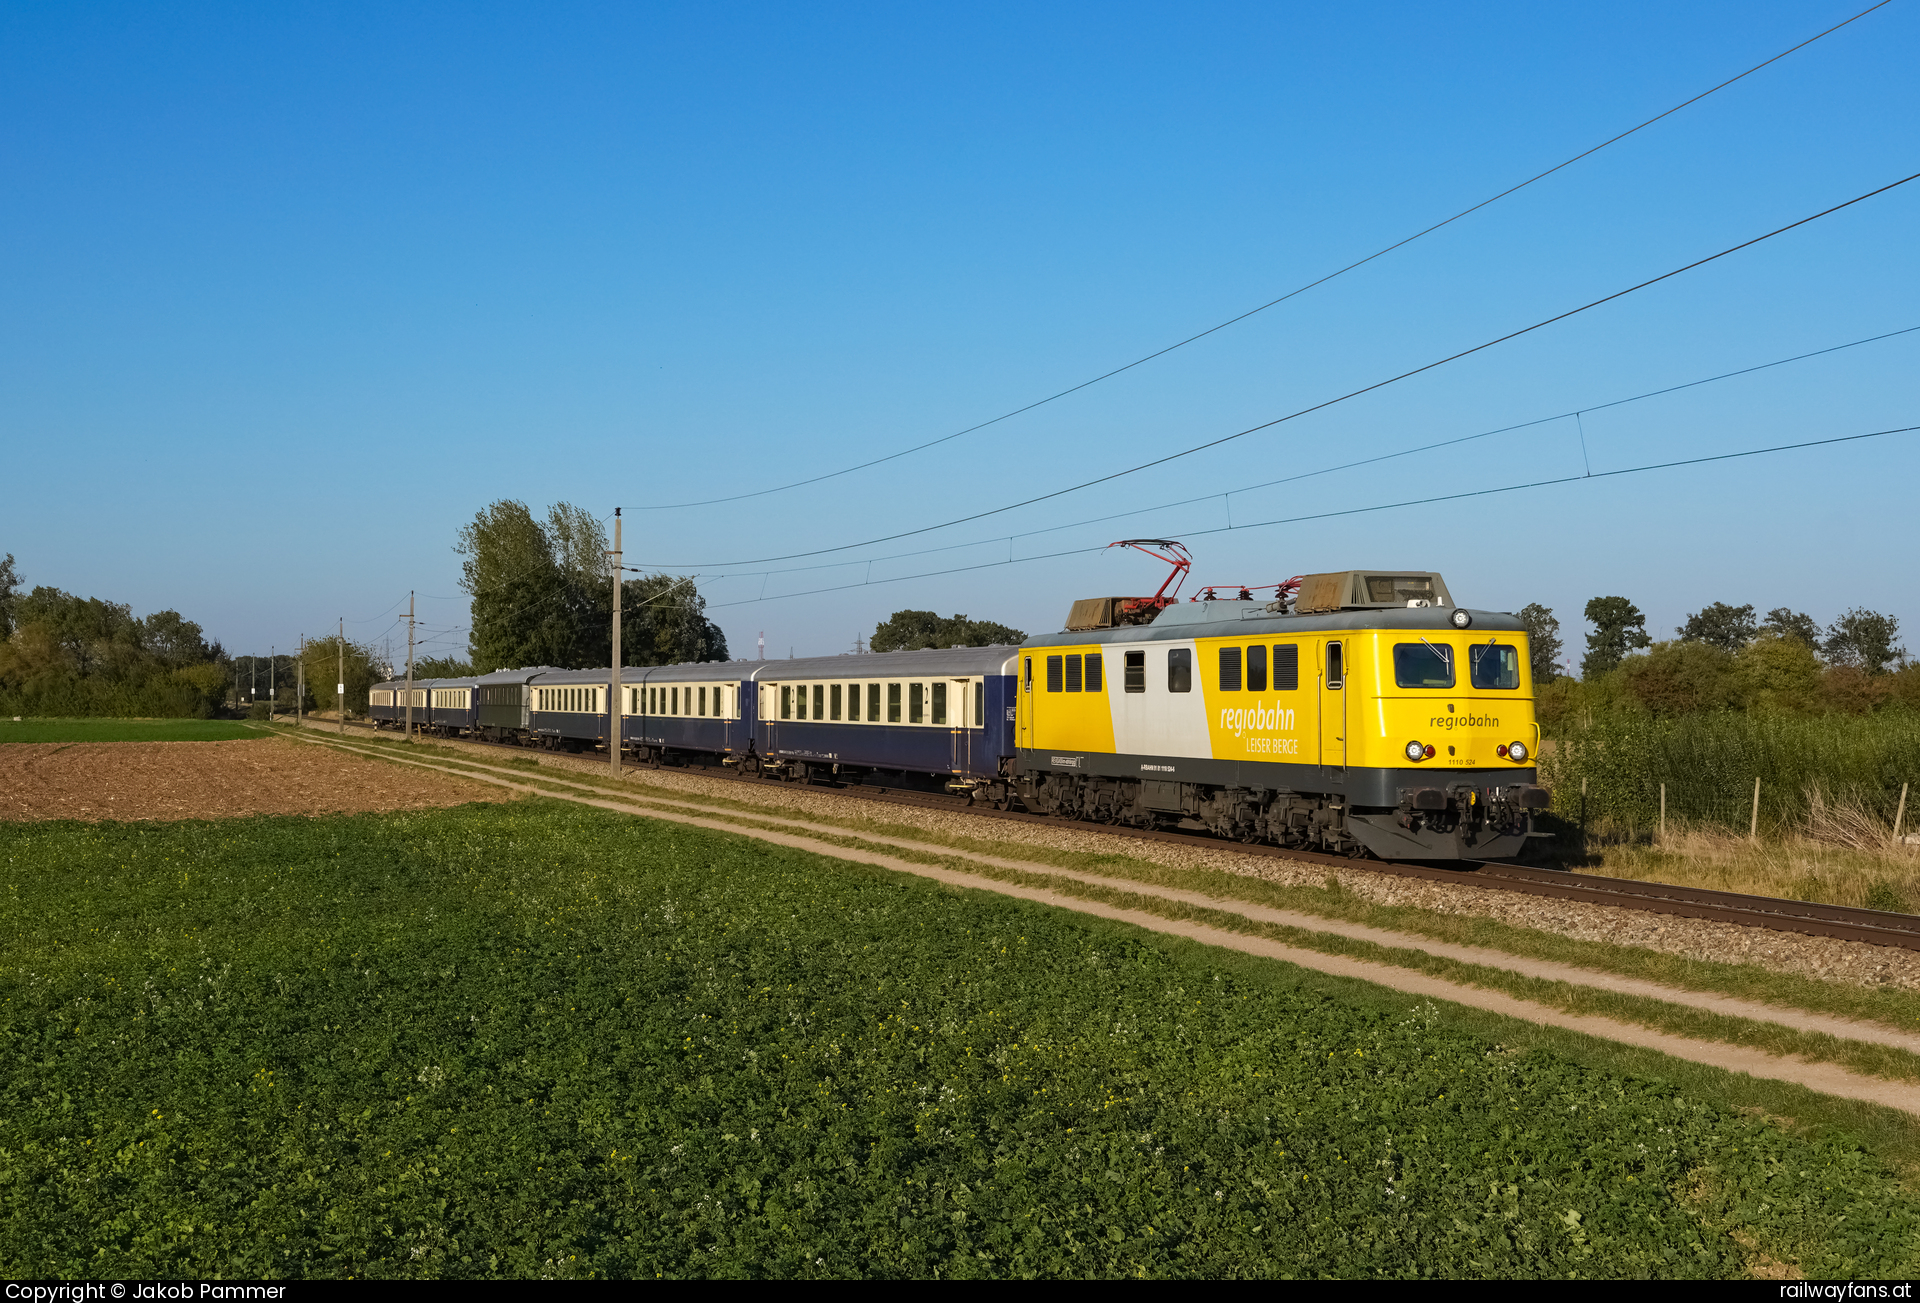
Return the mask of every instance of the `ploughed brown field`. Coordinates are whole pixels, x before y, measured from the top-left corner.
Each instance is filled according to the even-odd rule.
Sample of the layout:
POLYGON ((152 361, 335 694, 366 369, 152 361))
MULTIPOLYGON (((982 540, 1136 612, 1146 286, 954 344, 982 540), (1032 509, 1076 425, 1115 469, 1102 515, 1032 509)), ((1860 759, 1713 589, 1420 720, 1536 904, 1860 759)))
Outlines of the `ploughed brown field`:
POLYGON ((509 799, 512 794, 483 784, 280 739, 213 742, 22 744, 0 747, 0 821, 61 820, 167 820, 235 817, 256 814, 331 814, 448 807, 470 802, 509 799))

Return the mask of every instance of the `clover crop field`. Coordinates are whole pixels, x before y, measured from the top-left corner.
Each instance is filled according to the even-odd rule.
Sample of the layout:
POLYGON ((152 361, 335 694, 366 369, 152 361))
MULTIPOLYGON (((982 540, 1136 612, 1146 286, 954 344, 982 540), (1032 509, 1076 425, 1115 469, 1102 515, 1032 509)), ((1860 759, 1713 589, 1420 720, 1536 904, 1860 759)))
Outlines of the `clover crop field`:
POLYGON ((0 824, 0 1274, 8 1277, 571 1276, 1739 1276, 1792 1263, 1812 1275, 1908 1275, 1916 1265, 1916 1200, 1873 1154, 1844 1139, 1811 1140, 1645 1081, 1582 1068, 1546 1053, 1508 1054, 1420 1009, 1363 1006, 1318 992, 1290 968, 1242 962, 1054 911, 666 823, 535 800, 427 813, 141 825, 0 824))
POLYGON ((28 718, 21 720, 0 720, 0 743, 49 743, 215 741, 260 739, 268 735, 261 730, 236 721, 190 719, 28 718))

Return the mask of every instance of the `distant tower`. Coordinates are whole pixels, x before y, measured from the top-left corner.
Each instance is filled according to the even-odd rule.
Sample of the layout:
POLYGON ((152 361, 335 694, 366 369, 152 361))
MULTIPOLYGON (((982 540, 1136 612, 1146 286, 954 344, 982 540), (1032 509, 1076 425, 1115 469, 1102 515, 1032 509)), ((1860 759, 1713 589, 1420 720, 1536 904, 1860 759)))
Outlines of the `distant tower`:
POLYGON ((764 631, 760 631, 758 638, 758 649, 757 660, 761 661, 765 661, 765 650, 764 631))
POLYGON ((866 654, 867 649, 863 635, 856 635, 855 654, 866 654))

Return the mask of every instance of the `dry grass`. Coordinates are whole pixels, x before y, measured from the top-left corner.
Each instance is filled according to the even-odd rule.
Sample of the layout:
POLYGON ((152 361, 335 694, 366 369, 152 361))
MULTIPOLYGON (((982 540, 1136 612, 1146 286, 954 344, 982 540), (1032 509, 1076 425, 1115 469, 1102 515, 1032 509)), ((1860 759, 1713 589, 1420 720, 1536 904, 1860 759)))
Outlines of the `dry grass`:
POLYGON ((1588 842, 1583 871, 1640 880, 1654 880, 1744 893, 1902 912, 1920 911, 1920 846, 1908 840, 1913 821, 1906 821, 1897 840, 1889 823, 1856 801, 1832 797, 1815 785, 1806 792, 1806 815, 1781 833, 1753 840, 1724 828, 1669 820, 1666 835, 1612 836, 1598 827, 1588 842))

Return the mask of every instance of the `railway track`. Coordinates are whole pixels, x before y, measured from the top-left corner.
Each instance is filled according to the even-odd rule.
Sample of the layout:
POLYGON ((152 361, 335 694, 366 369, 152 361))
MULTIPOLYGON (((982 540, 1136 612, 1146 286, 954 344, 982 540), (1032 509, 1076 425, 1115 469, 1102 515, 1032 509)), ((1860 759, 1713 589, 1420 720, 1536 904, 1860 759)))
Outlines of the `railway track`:
MULTIPOLYGON (((1462 868, 1348 857, 1255 844, 1225 842, 1211 835, 1135 828, 984 808, 962 799, 932 792, 876 786, 841 784, 817 790, 855 799, 965 813, 978 818, 1032 823, 1056 829, 1067 827, 1138 840, 1166 842, 1260 856, 1642 911, 1670 916, 1724 922, 1920 951, 1920 916, 1545 869, 1491 861, 1470 861, 1462 868)), ((708 778, 795 791, 801 785, 739 774, 730 768, 689 764, 681 768, 708 778)), ((462 738, 457 741, 521 754, 529 749, 516 745, 462 738)), ((371 736, 368 725, 350 725, 371 736)))

